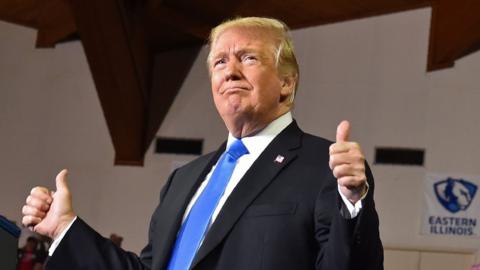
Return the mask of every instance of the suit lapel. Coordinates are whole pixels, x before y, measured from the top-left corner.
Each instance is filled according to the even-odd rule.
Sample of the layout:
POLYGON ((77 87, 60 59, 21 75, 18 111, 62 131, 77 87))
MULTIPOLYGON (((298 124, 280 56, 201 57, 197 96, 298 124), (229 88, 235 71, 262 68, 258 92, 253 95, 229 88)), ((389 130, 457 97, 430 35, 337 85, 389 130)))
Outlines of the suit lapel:
POLYGON ((302 131, 298 127, 294 121, 278 135, 264 151, 253 164, 236 187, 226 202, 206 236, 202 245, 196 255, 192 264, 192 269, 222 241, 238 220, 246 209, 255 199, 269 184, 281 170, 296 158, 296 149, 300 148, 302 131))
POLYGON ((225 142, 217 151, 199 162, 192 167, 177 171, 174 177, 175 181, 170 186, 166 196, 160 207, 162 214, 159 221, 156 225, 156 231, 157 233, 153 239, 157 243, 161 244, 158 248, 158 267, 152 267, 152 269, 165 269, 168 263, 182 220, 186 208, 191 199, 206 176, 219 157, 224 152, 225 142))

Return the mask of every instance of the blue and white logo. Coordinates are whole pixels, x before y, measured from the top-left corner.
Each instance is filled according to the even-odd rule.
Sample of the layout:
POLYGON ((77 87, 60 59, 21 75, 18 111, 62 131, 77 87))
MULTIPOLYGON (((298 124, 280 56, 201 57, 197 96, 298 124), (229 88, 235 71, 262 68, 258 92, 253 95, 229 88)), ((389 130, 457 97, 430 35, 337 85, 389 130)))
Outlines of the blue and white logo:
POLYGON ((438 200, 445 209, 452 213, 455 213, 459 211, 463 211, 467 210, 474 198, 477 190, 477 185, 474 184, 463 179, 456 179, 448 177, 447 179, 438 182, 434 184, 434 189, 436 196, 438 200))

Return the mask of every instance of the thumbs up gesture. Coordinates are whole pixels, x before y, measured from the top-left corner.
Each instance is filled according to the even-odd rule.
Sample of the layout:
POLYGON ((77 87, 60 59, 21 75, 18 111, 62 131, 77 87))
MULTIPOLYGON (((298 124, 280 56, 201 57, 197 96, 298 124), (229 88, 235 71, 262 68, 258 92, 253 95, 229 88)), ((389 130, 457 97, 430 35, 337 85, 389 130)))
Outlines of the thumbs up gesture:
POLYGON ((347 199, 354 204, 359 201, 366 191, 365 159, 359 144, 355 142, 349 142, 350 124, 348 121, 343 121, 337 126, 336 142, 330 146, 329 152, 330 156, 329 165, 334 175, 337 179, 340 189, 340 190, 347 199))
POLYGON ((32 189, 30 195, 27 197, 26 202, 22 209, 23 218, 22 221, 23 225, 31 227, 36 232, 43 235, 46 235, 54 239, 68 226, 75 217, 75 213, 73 212, 71 194, 67 184, 67 170, 63 170, 56 176, 56 191, 50 191, 44 187, 36 187, 32 189))

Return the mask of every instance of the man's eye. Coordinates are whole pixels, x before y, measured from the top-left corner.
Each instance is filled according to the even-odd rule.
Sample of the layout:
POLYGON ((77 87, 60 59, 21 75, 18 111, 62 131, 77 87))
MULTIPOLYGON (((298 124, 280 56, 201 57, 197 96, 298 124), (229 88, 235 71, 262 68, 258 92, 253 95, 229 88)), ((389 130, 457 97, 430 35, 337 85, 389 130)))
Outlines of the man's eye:
POLYGON ((221 64, 225 64, 226 63, 225 59, 218 59, 214 61, 214 67, 220 65, 221 64))
POLYGON ((257 59, 255 56, 251 55, 246 55, 243 57, 243 61, 250 62, 256 61, 257 59))

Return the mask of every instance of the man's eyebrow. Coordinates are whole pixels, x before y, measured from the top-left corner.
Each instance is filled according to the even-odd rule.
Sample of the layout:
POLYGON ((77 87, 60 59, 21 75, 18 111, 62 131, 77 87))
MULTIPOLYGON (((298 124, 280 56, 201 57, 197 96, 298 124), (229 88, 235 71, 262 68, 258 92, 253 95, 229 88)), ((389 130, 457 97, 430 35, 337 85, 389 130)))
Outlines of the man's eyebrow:
POLYGON ((243 48, 245 49, 241 49, 235 52, 236 55, 241 55, 249 53, 248 54, 252 53, 259 54, 260 54, 259 51, 251 48, 243 48))
MULTIPOLYGON (((247 53, 254 53, 259 54, 259 51, 253 48, 241 48, 243 49, 236 50, 234 51, 234 55, 239 55, 247 53)), ((211 56, 214 58, 227 55, 230 53, 225 51, 221 51, 216 53, 215 53, 211 56)))
POLYGON ((223 52, 218 52, 213 54, 212 57, 212 59, 221 58, 219 57, 223 57, 228 53, 221 51, 223 52))
MULTIPOLYGON (((243 48, 234 52, 235 57, 239 57, 246 54, 254 54, 259 57, 261 58, 265 58, 266 56, 266 54, 265 53, 253 48, 243 48)), ((224 51, 220 51, 213 54, 210 59, 213 61, 226 57, 229 53, 230 52, 224 51)))

